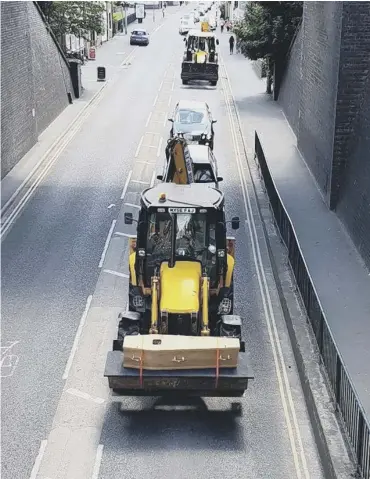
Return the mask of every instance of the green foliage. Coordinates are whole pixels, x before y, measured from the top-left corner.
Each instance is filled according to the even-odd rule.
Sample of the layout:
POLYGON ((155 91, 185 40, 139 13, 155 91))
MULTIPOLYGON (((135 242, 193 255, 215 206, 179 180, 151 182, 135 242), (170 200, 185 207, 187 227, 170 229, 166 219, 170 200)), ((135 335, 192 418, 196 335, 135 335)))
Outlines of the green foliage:
POLYGON ((49 4, 47 10, 42 6, 43 2, 38 2, 40 6, 43 10, 52 29, 57 38, 64 34, 72 34, 86 38, 89 32, 95 31, 98 35, 104 33, 104 27, 102 19, 102 14, 105 9, 105 2, 95 1, 56 1, 52 2, 45 2, 49 4))
POLYGON ((286 1, 276 2, 248 2, 245 11, 244 19, 236 24, 233 29, 240 42, 241 52, 253 61, 262 58, 268 58, 275 61, 285 56, 289 48, 295 32, 301 20, 303 9, 303 2, 294 2, 286 1))

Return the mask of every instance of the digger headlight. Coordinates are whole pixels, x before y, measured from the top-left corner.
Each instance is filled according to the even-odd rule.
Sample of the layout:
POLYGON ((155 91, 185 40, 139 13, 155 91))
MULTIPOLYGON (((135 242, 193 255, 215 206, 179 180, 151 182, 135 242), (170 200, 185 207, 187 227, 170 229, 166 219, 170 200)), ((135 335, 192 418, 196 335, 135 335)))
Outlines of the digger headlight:
POLYGON ((228 315, 231 311, 232 305, 232 301, 228 298, 223 298, 220 303, 219 305, 218 312, 219 315, 228 315))
POLYGON ((144 305, 144 298, 140 295, 135 295, 133 298, 133 306, 136 308, 142 308, 144 305))

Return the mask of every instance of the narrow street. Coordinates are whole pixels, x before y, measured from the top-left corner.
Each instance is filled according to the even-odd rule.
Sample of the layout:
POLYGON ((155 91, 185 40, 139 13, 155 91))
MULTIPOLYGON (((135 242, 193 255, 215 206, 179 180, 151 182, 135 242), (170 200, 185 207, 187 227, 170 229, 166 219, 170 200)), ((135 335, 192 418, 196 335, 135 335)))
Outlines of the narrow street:
POLYGON ((160 27, 151 33, 149 47, 130 48, 128 37, 120 36, 116 41, 116 52, 125 52, 129 59, 126 66, 112 68, 114 80, 107 84, 95 108, 38 188, 2 243, 2 343, 15 342, 11 352, 19 358, 12 375, 2 379, 2 479, 93 478, 189 479, 193 477, 270 479, 305 478, 320 479, 323 475, 286 327, 274 282, 256 202, 245 168, 245 159, 227 75, 229 58, 227 36, 219 36, 221 54, 220 79, 216 88, 205 85, 181 85, 180 72, 184 43, 177 31, 183 8, 168 16, 160 27), (164 151, 170 128, 168 120, 178 100, 206 100, 216 121, 214 152, 223 181, 220 188, 225 192, 227 217, 239 216, 241 227, 236 233, 236 309, 244 321, 244 337, 255 377, 242 400, 240 416, 233 416, 231 399, 204 399, 207 411, 199 407, 188 409, 157 405, 154 399, 124 399, 118 403, 110 402, 107 381, 103 376, 106 354, 116 333, 118 312, 126 307, 128 292, 128 262, 127 235, 135 232, 134 227, 124 226, 123 213, 128 210, 137 215, 141 191, 156 182, 165 161, 164 151), (39 474, 30 476, 38 457, 39 474))

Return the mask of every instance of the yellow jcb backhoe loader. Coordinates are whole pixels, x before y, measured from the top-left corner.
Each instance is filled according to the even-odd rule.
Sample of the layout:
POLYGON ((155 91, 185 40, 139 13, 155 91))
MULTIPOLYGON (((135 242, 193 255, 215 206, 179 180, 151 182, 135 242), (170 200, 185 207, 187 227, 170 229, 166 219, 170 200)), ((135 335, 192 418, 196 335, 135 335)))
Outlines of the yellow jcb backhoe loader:
MULTIPOLYGON (((121 314, 117 338, 114 342, 112 351, 108 355, 105 374, 109 381, 109 386, 117 395, 140 395, 159 396, 173 391, 200 396, 220 396, 235 397, 243 395, 252 376, 248 366, 244 343, 241 336, 241 318, 233 314, 234 304, 233 284, 235 257, 235 239, 226 235, 226 224, 223 193, 215 188, 201 184, 178 185, 173 183, 163 183, 143 191, 141 199, 141 207, 138 219, 134 220, 131 213, 125 213, 125 224, 137 223, 137 237, 130 239, 129 270, 129 307, 127 312, 121 314), (219 369, 216 384, 214 369, 188 369, 180 371, 145 371, 139 375, 138 370, 123 366, 124 342, 128 335, 169 335, 194 336, 204 337, 205 342, 209 336, 238 338, 240 347, 237 368, 219 369)), ((232 229, 239 229, 239 218, 231 219, 232 229)))

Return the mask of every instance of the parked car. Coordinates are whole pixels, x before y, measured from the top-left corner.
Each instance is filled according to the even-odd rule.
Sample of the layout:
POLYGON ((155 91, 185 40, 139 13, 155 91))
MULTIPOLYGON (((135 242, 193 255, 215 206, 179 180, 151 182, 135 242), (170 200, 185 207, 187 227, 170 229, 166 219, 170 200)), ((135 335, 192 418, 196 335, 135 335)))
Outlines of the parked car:
POLYGON ((214 143, 214 133, 213 124, 217 122, 212 117, 208 104, 206 102, 192 101, 179 101, 176 105, 174 112, 173 117, 168 120, 172 122, 172 127, 170 131, 170 137, 181 134, 183 135, 188 144, 201 144, 208 145, 213 151, 214 143))
MULTIPOLYGON (((190 144, 188 147, 189 154, 193 165, 194 179, 196 183, 206 183, 211 184, 217 188, 219 188, 219 183, 224 179, 218 175, 217 161, 212 151, 209 146, 190 144)), ((157 179, 164 182, 172 182, 171 171, 172 168, 171 161, 167 161, 164 167, 163 175, 158 175, 157 179)))
POLYGON ((149 43, 149 34, 146 29, 142 28, 137 28, 131 32, 130 41, 130 45, 143 45, 147 46, 149 43))
POLYGON ((191 30, 195 28, 195 24, 193 18, 189 15, 187 15, 182 18, 181 17, 180 23, 179 32, 181 35, 186 34, 191 30))

